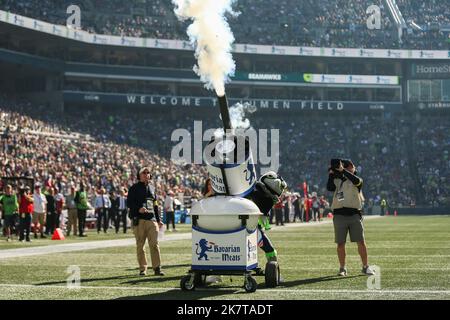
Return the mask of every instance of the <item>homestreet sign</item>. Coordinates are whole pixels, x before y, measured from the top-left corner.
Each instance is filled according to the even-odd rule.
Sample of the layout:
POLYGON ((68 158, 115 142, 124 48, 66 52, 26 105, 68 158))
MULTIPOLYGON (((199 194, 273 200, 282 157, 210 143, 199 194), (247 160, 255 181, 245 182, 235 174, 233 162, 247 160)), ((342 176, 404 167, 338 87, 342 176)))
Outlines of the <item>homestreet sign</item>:
MULTIPOLYGON (((112 94, 87 92, 64 91, 64 102, 70 102, 109 105, 125 105, 148 106, 187 107, 218 107, 217 99, 213 97, 166 96, 156 95, 122 94, 112 94)), ((255 110, 275 110, 286 111, 290 110, 295 111, 322 111, 367 110, 390 110, 401 109, 402 103, 347 102, 333 101, 297 100, 269 99, 249 99, 245 100, 230 98, 229 101, 230 105, 237 103, 249 104, 255 110)))
POLYGON ((450 78, 450 63, 435 63, 431 64, 427 63, 428 64, 422 63, 416 63, 412 65, 412 77, 419 78, 450 78))

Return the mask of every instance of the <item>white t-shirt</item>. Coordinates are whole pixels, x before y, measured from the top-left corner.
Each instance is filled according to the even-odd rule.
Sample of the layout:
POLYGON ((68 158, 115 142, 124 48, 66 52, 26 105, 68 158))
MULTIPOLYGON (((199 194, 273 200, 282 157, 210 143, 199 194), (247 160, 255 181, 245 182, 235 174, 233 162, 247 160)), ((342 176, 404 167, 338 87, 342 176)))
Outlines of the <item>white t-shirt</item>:
POLYGON ((165 199, 164 206, 164 208, 166 212, 173 212, 174 210, 173 202, 174 202, 173 198, 171 196, 167 195, 165 199))
POLYGON ((33 202, 34 208, 34 212, 40 213, 44 213, 46 212, 46 208, 47 202, 45 195, 41 193, 38 194, 36 193, 33 194, 34 204, 33 202))

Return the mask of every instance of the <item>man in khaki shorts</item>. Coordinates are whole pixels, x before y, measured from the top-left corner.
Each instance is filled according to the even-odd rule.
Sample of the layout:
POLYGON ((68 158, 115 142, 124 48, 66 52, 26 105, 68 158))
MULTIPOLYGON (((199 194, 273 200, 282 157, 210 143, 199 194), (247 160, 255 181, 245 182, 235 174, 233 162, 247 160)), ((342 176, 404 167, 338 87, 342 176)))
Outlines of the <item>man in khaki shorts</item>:
POLYGON ((333 219, 335 235, 335 241, 337 245, 337 252, 340 265, 339 276, 347 276, 347 269, 345 263, 346 255, 345 246, 347 238, 349 232, 351 242, 356 242, 358 246, 358 252, 362 261, 362 274, 371 275, 375 273, 368 264, 368 258, 367 249, 365 241, 362 213, 362 207, 363 197, 361 192, 363 180, 357 176, 355 167, 351 160, 346 160, 334 159, 329 170, 329 177, 327 185, 327 189, 334 192, 332 206, 334 218, 333 219))
POLYGON ((34 238, 38 238, 37 232, 38 230, 38 223, 39 225, 40 238, 47 238, 44 235, 44 226, 46 222, 47 200, 45 196, 41 191, 41 187, 40 183, 35 183, 35 191, 33 195, 34 210, 33 214, 34 234, 34 238))

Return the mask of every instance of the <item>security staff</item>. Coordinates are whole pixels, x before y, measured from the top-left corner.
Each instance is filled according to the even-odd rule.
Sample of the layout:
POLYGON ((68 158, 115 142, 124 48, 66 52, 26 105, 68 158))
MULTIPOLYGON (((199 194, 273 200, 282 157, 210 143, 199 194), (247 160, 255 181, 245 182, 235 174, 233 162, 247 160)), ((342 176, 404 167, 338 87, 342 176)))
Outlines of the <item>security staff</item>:
POLYGON ((332 206, 334 218, 333 219, 335 235, 335 241, 337 244, 337 252, 340 265, 339 276, 347 276, 347 270, 345 264, 346 253, 345 248, 347 234, 350 233, 350 238, 351 242, 357 242, 358 246, 358 251, 363 264, 362 273, 369 275, 375 274, 368 264, 368 258, 365 240, 362 214, 363 196, 361 192, 363 181, 360 177, 356 176, 356 170, 352 160, 340 160, 337 168, 330 168, 327 189, 334 192, 332 206))
POLYGON ((133 231, 136 239, 137 251, 137 257, 140 271, 140 275, 145 276, 147 271, 147 261, 144 248, 147 239, 149 244, 151 256, 152 265, 155 275, 163 276, 164 272, 161 270, 160 247, 159 249, 158 236, 159 228, 163 225, 161 221, 156 196, 149 183, 151 176, 149 167, 142 167, 138 173, 138 182, 129 188, 127 200, 127 205, 130 210, 129 214, 130 218, 133 222, 133 231))

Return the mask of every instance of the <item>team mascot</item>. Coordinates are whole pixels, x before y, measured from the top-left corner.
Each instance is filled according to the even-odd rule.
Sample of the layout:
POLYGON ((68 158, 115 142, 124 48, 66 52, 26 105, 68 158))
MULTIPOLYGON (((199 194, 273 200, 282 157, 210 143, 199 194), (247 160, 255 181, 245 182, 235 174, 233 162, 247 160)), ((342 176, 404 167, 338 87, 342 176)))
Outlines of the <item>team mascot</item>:
POLYGON ((265 235, 264 230, 270 230, 269 217, 269 213, 272 208, 279 200, 279 198, 287 188, 287 184, 280 175, 272 171, 269 171, 260 177, 260 179, 256 182, 254 190, 247 196, 248 199, 253 201, 258 207, 263 216, 259 219, 258 228, 258 244, 264 252, 268 261, 277 261, 277 251, 273 246, 269 238, 265 235))

